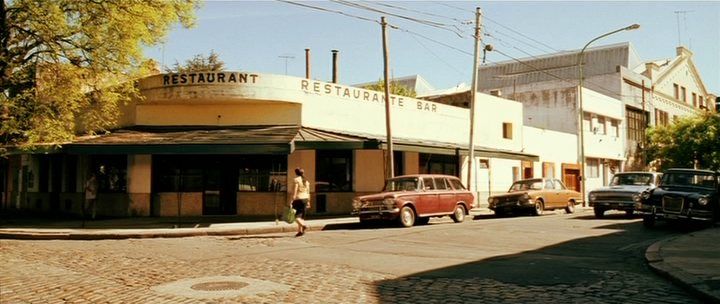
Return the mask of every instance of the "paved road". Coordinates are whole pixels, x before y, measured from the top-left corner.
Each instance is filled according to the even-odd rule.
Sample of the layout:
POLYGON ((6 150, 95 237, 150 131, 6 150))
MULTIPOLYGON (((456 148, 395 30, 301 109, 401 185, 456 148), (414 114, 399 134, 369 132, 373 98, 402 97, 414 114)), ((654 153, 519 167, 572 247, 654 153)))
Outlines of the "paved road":
POLYGON ((650 244, 677 233, 672 229, 644 230, 639 219, 626 219, 622 213, 612 214, 601 220, 594 219, 591 211, 584 210, 569 216, 560 212, 537 217, 496 218, 484 215, 457 225, 447 218, 431 220, 431 224, 407 229, 388 226, 360 227, 356 224, 340 224, 296 239, 291 233, 250 236, 84 241, 32 241, 0 240, 0 303, 333 303, 647 303, 698 303, 693 297, 648 270, 643 257, 644 251, 650 244))

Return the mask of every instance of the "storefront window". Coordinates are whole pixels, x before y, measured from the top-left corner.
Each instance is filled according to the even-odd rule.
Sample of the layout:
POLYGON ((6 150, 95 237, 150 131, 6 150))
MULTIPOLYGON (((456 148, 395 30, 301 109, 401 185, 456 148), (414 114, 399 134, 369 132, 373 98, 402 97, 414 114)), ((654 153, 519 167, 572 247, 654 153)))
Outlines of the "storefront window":
POLYGON ((98 156, 93 159, 92 173, 96 174, 99 186, 98 188, 98 192, 112 193, 119 193, 126 192, 127 174, 127 155, 104 155, 102 156, 98 156))
POLYGON ((287 191, 287 157, 283 155, 281 156, 252 156, 242 157, 239 161, 239 176, 238 191, 263 192, 283 192, 287 191))
POLYGON ((154 192, 200 192, 203 188, 203 168, 202 163, 197 161, 197 157, 189 156, 153 156, 153 182, 154 192))
POLYGON ((445 174, 450 175, 457 176, 457 169, 458 163, 457 156, 453 155, 429 154, 424 153, 420 153, 419 157, 420 165, 419 163, 420 174, 445 174))
POLYGON ((316 156, 316 180, 315 184, 316 192, 352 192, 352 150, 330 150, 326 151, 317 151, 316 156))

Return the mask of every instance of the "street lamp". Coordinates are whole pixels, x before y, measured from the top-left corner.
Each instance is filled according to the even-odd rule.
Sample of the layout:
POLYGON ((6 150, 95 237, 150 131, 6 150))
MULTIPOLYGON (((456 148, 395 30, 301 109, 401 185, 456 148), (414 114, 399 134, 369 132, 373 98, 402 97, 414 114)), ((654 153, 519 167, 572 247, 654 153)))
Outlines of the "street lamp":
POLYGON ((585 197, 586 193, 585 182, 586 179, 585 174, 585 162, 583 126, 584 113, 583 108, 583 96, 582 92, 583 86, 583 58, 584 52, 589 45, 597 40, 622 31, 634 30, 640 28, 640 24, 632 24, 632 25, 606 33, 591 40, 585 45, 579 53, 577 63, 579 71, 579 82, 578 93, 579 97, 578 106, 578 129, 580 150, 579 148, 580 155, 579 159, 580 167, 581 187, 583 207, 587 205, 585 197))

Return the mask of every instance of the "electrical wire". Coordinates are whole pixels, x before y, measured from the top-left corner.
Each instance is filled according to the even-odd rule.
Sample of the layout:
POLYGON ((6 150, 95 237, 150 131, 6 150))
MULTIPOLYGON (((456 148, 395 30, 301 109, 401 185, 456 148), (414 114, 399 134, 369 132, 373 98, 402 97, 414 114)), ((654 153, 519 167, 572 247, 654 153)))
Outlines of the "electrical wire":
MULTIPOLYGON (((575 85, 576 80, 569 80, 548 72, 519 59, 509 55, 495 48, 493 51, 526 66, 530 67, 533 70, 529 72, 539 72, 550 76, 556 79, 575 85)), ((287 0, 277 0, 277 1, 323 11, 340 14, 349 17, 380 24, 375 20, 359 16, 346 13, 341 11, 329 9, 287 0)), ((402 28, 398 26, 387 24, 390 28, 399 30, 422 38, 457 51, 465 55, 474 56, 473 54, 453 46, 428 37, 419 33, 402 28)), ((617 94, 613 91, 591 82, 587 81, 585 82, 596 85, 599 88, 614 95, 625 97, 627 96, 617 94)), ((351 3, 341 0, 330 0, 339 3, 345 2, 350 6, 355 6, 355 3, 351 3)), ((370 8, 370 10, 388 13, 370 8)), ((464 11, 467 11, 456 7, 452 7, 464 11)), ((439 28, 449 30, 440 26, 439 28)), ((487 61, 491 63, 498 64, 491 61, 487 61)), ((459 35, 462 38, 469 38, 459 35)), ((513 48, 523 51, 516 47, 513 48)), ((445 5, 451 7, 450 5, 444 4, 445 5)))
POLYGON ((345 16, 375 23, 380 24, 380 22, 379 21, 363 17, 349 14, 346 13, 341 11, 333 10, 321 7, 314 6, 302 3, 286 0, 275 0, 277 1, 285 3, 299 6, 313 9, 327 12, 336 13, 345 16))
POLYGON ((448 31, 455 33, 458 37, 463 37, 461 31, 458 27, 454 25, 450 25, 433 21, 415 18, 397 14, 377 9, 361 4, 343 0, 329 0, 332 2, 356 8, 361 9, 392 16, 411 21, 419 23, 424 25, 429 26, 448 31))
MULTIPOLYGON (((416 36, 457 51, 461 53, 466 55, 473 56, 473 54, 466 51, 445 43, 439 41, 426 36, 419 33, 402 28, 394 25, 388 24, 388 27, 416 36)), ((378 21, 354 15, 324 8, 305 4, 301 4, 296 2, 285 0, 277 0, 277 1, 300 6, 312 9, 320 10, 325 12, 338 13, 345 16, 359 19, 379 24, 378 21)), ((442 62, 446 64, 452 69, 458 70, 444 61, 442 62)), ((435 56, 435 53, 430 52, 435 56)))
POLYGON ((486 19, 491 22, 504 28, 527 39, 546 47, 547 48, 554 51, 555 52, 560 52, 560 51, 544 43, 525 35, 519 32, 492 19, 484 15, 484 19, 486 19))
POLYGON ((423 11, 407 8, 400 6, 388 4, 387 3, 367 1, 361 1, 370 4, 378 5, 396 9, 405 11, 418 13, 421 14, 428 16, 441 18, 450 20, 455 21, 461 24, 471 24, 474 22, 470 21, 465 21, 452 17, 450 17, 433 13, 423 12, 423 11))
POLYGON ((433 3, 441 5, 458 10, 460 11, 467 12, 467 10, 462 8, 459 8, 455 6, 442 2, 436 2, 438 1, 434 2, 433 3))
MULTIPOLYGON (((516 38, 504 33, 497 30, 493 30, 494 33, 498 34, 518 42, 519 43, 526 45, 542 53, 546 53, 546 51, 539 48, 531 44, 516 38)), ((486 32, 487 36, 492 34, 486 32)), ((494 38, 499 39, 497 36, 493 36, 494 38)), ((531 56, 534 56, 527 53, 525 53, 531 56)), ((519 47, 518 50, 520 50, 519 47)))
POLYGON ((440 56, 435 53, 426 46, 421 42, 413 35, 410 36, 422 47, 428 52, 434 56, 440 61, 452 69, 456 72, 464 77, 468 77, 467 73, 463 72, 462 72, 457 68, 452 65, 446 61, 440 56))

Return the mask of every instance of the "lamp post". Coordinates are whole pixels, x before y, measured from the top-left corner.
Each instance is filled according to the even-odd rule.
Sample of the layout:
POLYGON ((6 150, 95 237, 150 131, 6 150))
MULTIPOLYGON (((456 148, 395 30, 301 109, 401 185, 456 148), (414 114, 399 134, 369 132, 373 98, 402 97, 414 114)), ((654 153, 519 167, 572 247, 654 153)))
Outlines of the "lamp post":
POLYGON ((584 52, 589 45, 598 40, 605 37, 622 31, 626 31, 638 29, 641 25, 637 24, 632 24, 632 25, 606 33, 591 40, 582 48, 578 55, 577 65, 579 70, 578 105, 578 126, 580 153, 579 159, 580 167, 580 176, 583 207, 587 205, 585 197, 586 195, 585 178, 585 164, 583 120, 584 116, 583 105, 583 95, 582 91, 583 87, 583 58, 584 52))

